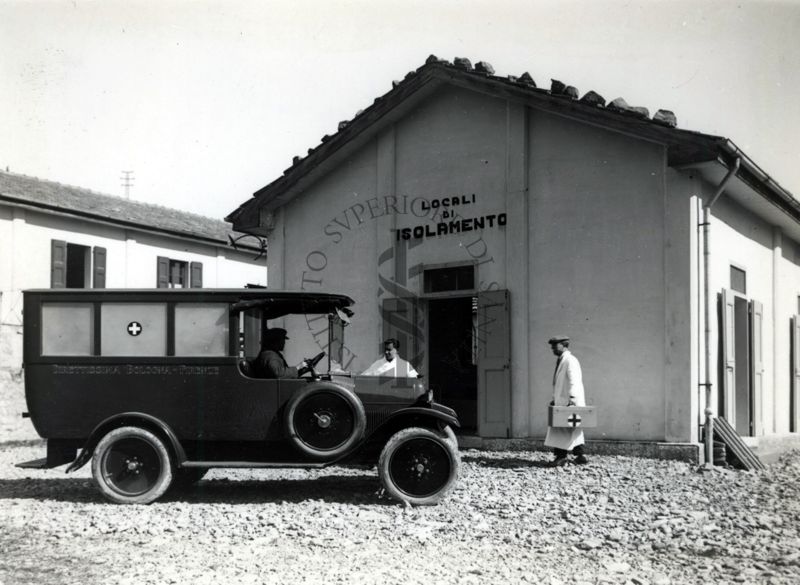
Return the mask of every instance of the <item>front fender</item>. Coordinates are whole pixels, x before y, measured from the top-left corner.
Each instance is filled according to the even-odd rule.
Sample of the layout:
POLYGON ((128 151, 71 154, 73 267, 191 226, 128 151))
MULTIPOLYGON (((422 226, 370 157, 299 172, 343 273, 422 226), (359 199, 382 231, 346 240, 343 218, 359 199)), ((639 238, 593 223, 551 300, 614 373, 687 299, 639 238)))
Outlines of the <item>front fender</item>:
POLYGON ((65 472, 69 473, 77 470, 87 463, 91 457, 97 444, 103 436, 112 430, 124 426, 136 426, 150 430, 169 443, 175 458, 175 463, 178 467, 185 462, 187 458, 184 450, 173 430, 163 421, 151 415, 138 412, 127 412, 111 416, 100 423, 94 428, 77 458, 66 468, 65 472))
POLYGON ((460 424, 457 417, 444 412, 427 407, 407 407, 394 412, 375 430, 377 431, 388 426, 394 426, 398 420, 406 417, 413 418, 426 418, 438 423, 442 422, 453 427, 459 428, 460 424))

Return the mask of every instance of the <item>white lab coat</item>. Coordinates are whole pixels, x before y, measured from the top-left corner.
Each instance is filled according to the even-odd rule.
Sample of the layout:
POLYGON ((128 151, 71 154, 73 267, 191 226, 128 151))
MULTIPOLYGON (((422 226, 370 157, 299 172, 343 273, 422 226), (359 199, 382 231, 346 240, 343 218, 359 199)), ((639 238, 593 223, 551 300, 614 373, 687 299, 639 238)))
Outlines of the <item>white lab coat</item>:
MULTIPOLYGON (((585 406, 585 397, 581 369, 578 359, 567 350, 562 354, 562 358, 555 373, 553 391, 553 401, 556 406, 567 406, 571 402, 576 406, 585 406)), ((545 440, 545 446, 569 451, 585 443, 583 430, 579 428, 557 428, 549 427, 545 440)))
POLYGON ((377 360, 367 369, 360 375, 369 376, 396 377, 417 377, 418 373, 409 362, 399 357, 395 357, 392 361, 388 361, 383 355, 377 360))

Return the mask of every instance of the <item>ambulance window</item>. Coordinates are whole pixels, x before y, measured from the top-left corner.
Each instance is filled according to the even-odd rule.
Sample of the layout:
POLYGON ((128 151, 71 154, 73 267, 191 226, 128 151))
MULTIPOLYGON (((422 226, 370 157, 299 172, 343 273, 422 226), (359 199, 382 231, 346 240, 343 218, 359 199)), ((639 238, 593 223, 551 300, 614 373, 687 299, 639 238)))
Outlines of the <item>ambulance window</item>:
POLYGON ((101 355, 108 356, 167 356, 167 303, 102 303, 101 308, 101 355))
POLYGON ((86 303, 42 303, 42 355, 59 355, 82 356, 92 355, 94 346, 94 330, 93 305, 86 303))
POLYGON ((224 356, 228 354, 229 327, 229 313, 227 304, 189 303, 177 303, 175 307, 175 356, 224 356))

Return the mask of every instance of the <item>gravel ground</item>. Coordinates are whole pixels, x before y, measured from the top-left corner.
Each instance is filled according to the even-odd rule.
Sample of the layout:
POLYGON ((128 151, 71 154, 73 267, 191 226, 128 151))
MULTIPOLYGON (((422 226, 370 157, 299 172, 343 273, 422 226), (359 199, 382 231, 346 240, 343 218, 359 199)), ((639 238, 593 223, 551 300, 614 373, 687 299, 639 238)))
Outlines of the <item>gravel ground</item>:
POLYGON ((38 471, 17 469, 14 463, 44 456, 44 444, 34 439, 28 423, 0 419, 0 585, 22 584, 301 583, 543 583, 549 585, 576 583, 751 583, 800 583, 800 453, 794 452, 759 473, 720 470, 705 474, 684 463, 617 457, 592 457, 589 465, 548 469, 546 453, 462 451, 462 476, 449 499, 432 508, 406 508, 380 495, 376 470, 333 467, 325 470, 214 470, 194 488, 147 506, 120 506, 106 503, 92 484, 88 466, 68 476, 61 470, 38 471))

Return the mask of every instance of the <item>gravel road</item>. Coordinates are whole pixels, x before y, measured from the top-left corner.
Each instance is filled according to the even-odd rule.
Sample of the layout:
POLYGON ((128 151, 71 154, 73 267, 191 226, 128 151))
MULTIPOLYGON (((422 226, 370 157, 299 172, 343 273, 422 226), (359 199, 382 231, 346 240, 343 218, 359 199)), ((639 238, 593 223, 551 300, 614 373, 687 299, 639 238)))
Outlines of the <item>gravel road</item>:
POLYGON ((42 455, 42 444, 21 441, 0 444, 0 583, 62 584, 237 583, 576 583, 800 583, 800 453, 794 453, 760 473, 718 471, 700 474, 688 464, 618 457, 594 457, 589 465, 553 469, 545 467, 546 453, 463 451, 463 472, 458 487, 445 502, 431 508, 406 508, 380 496, 375 470, 332 468, 322 471, 216 470, 194 488, 148 506, 121 506, 105 503, 89 478, 88 466, 69 477, 59 470, 31 471, 14 468, 14 463, 42 455))
POLYGON ((437 507, 407 508, 379 495, 376 470, 333 467, 325 470, 214 470, 193 489, 169 496, 149 506, 120 506, 106 503, 91 482, 88 466, 69 476, 62 469, 39 471, 17 469, 15 463, 44 456, 44 443, 32 439, 32 430, 15 422, 0 426, 0 584, 121 584, 402 583, 406 584, 499 583, 590 584, 746 583, 795 584, 800 582, 800 453, 794 452, 759 473, 721 470, 705 474, 684 463, 617 457, 592 457, 589 465, 552 469, 544 465, 550 456, 540 452, 502 452, 462 451, 462 476, 452 495, 437 507))

